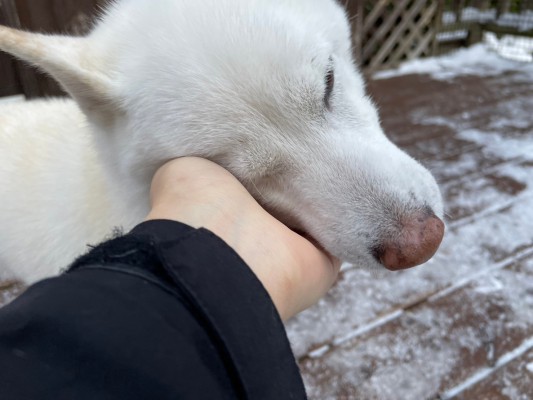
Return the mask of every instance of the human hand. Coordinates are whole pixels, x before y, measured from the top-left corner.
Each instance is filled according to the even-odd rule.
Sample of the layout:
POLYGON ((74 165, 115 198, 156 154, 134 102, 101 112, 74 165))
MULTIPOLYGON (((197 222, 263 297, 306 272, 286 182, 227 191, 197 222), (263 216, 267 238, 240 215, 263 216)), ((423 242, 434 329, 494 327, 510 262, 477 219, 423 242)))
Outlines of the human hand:
POLYGON ((152 182, 151 195, 152 208, 146 220, 163 219, 176 220, 196 228, 204 227, 217 235, 235 250, 248 265, 262 283, 271 297, 282 319, 286 320, 314 304, 326 293, 336 280, 341 262, 319 249, 309 241, 288 228, 265 211, 253 198, 234 176, 218 165, 204 159, 188 157, 170 161, 158 170, 152 182))

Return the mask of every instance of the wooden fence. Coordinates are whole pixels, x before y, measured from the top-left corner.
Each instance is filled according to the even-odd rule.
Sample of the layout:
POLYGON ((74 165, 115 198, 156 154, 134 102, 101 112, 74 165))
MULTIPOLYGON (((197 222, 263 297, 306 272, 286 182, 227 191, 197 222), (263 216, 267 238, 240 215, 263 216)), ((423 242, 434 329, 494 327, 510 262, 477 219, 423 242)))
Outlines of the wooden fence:
POLYGON ((533 38, 533 0, 447 0, 443 9, 442 24, 437 38, 439 53, 444 53, 457 48, 469 45, 481 41, 483 32, 493 32, 499 37, 506 35, 512 35, 533 38))
MULTIPOLYGON (((352 22, 355 57, 365 72, 394 67, 404 60, 439 54, 446 51, 481 40, 481 31, 485 29, 506 33, 514 33, 517 29, 499 24, 499 17, 508 13, 523 13, 533 9, 533 0, 338 0, 345 4, 352 22), (482 16, 495 14, 493 18, 478 19, 468 17, 467 10, 473 10, 482 16)), ((96 13, 108 0, 0 0, 0 24, 42 32, 58 32, 74 34, 82 34, 87 32, 96 13)), ((0 97, 21 93, 29 97, 58 94, 62 92, 57 84, 45 76, 0 52, 0 97)))
POLYGON ((359 0, 348 0, 346 4, 349 12, 353 19, 353 34, 355 55, 362 68, 369 71, 397 66, 401 61, 435 54, 437 50, 436 35, 439 29, 443 1, 433 0, 379 0, 375 1, 359 0))
MULTIPOLYGON (((98 7, 103 5, 104 0, 0 0, 0 24, 34 31, 52 33, 67 33, 77 35, 85 34, 90 27, 98 7)), ((28 97, 62 94, 62 90, 53 80, 31 67, 27 66, 5 54, 0 52, 0 97, 18 94, 24 94, 28 97)))
MULTIPOLYGON (((395 66, 401 61, 434 54, 436 50, 435 34, 437 30, 442 1, 438 0, 380 0, 376 1, 362 0, 343 0, 352 19, 355 55, 362 68, 368 71, 395 66)), ((79 34, 84 33, 90 25, 90 21, 96 10, 106 0, 0 0, 0 24, 4 24, 44 32, 63 32, 79 34)), ((37 73, 33 68, 25 66, 5 55, 0 55, 0 96, 22 93, 29 97, 60 94, 61 90, 55 82, 41 74, 37 73)))

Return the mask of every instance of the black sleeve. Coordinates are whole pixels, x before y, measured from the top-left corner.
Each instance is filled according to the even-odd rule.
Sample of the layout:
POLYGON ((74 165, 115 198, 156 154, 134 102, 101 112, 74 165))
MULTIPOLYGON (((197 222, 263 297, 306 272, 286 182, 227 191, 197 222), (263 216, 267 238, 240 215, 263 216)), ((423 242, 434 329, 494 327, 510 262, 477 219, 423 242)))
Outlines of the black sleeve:
POLYGON ((104 243, 76 261, 66 274, 34 284, 18 298, 0 310, 0 398, 4 400, 78 400, 145 399, 149 400, 180 399, 306 399, 303 384, 279 316, 264 287, 238 255, 218 237, 204 229, 195 229, 173 221, 151 221, 139 225, 129 234, 104 243))

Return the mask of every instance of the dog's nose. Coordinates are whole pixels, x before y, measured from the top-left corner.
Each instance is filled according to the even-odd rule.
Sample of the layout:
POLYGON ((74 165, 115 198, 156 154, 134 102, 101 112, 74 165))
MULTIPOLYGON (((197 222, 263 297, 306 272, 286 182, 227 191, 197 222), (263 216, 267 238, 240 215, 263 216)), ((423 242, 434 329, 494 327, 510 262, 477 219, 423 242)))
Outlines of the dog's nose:
POLYGON ((385 241, 380 248, 376 255, 380 261, 387 269, 395 271, 413 267, 428 261, 436 252, 442 240, 444 234, 445 226, 442 220, 437 217, 432 213, 421 211, 403 219, 401 232, 393 240, 385 241))

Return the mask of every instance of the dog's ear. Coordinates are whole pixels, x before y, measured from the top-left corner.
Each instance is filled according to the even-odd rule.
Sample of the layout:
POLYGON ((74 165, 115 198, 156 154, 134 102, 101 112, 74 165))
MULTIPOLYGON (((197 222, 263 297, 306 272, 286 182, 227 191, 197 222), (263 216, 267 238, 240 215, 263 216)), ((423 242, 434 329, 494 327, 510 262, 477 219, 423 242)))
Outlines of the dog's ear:
POLYGON ((115 99, 112 81, 109 77, 109 67, 105 61, 101 59, 91 47, 88 38, 47 35, 26 32, 6 27, 0 25, 0 49, 36 66, 54 77, 79 104, 84 111, 89 114, 107 114, 115 99))

